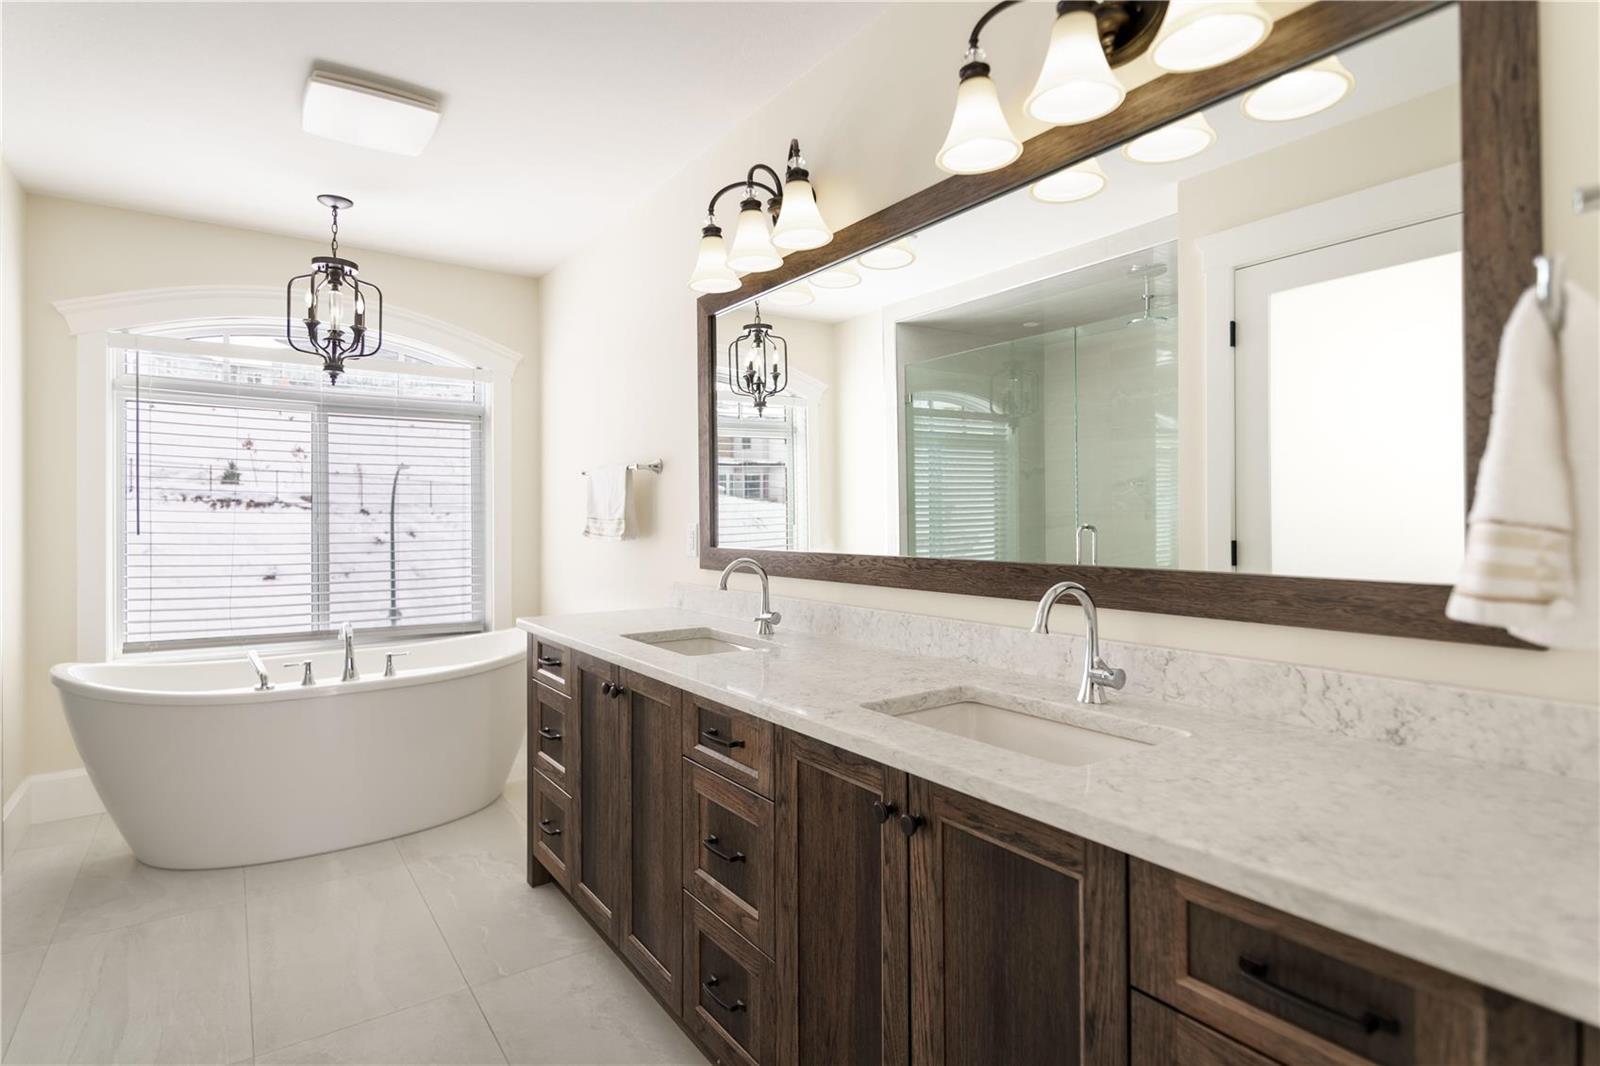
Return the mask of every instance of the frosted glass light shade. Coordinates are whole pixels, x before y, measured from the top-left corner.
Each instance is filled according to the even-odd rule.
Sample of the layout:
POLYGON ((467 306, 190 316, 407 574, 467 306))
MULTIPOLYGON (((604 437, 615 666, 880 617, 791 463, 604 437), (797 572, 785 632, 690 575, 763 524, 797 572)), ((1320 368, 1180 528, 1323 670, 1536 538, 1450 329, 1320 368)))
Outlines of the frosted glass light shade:
POLYGON ((733 291, 740 286, 740 280, 734 271, 729 267, 726 246, 722 234, 718 231, 711 233, 703 233, 696 262, 689 283, 691 290, 703 293, 716 293, 733 291))
POLYGON ((1194 156, 1209 147, 1216 140, 1216 134, 1202 113, 1197 113, 1132 140, 1121 149, 1125 157, 1135 162, 1147 164, 1170 163, 1194 156))
POLYGON ((758 273, 774 269, 782 264, 782 255, 773 243, 767 212, 755 200, 745 200, 742 204, 728 258, 728 266, 739 273, 758 273))
POLYGON ((1289 72, 1249 92, 1242 100, 1241 107, 1246 116, 1260 121, 1277 122, 1294 120, 1316 114, 1337 104, 1354 87, 1354 77, 1336 57, 1329 57, 1312 65, 1289 72))
POLYGON ((1271 20, 1256 0, 1172 0, 1151 53, 1154 63, 1165 71, 1188 72, 1215 67, 1244 55, 1262 42, 1271 30, 1271 20))
POLYGON ((1028 114, 1041 121, 1057 125, 1077 124, 1091 121, 1115 110, 1125 98, 1126 91, 1111 69, 1100 40, 1095 15, 1087 11, 1075 10, 1059 16, 1053 26, 1049 47, 1038 79, 1025 105, 1028 114))
POLYGON ((823 246, 831 241, 833 233, 824 221, 816 204, 814 190, 809 180, 797 177, 787 181, 783 188, 783 198, 778 220, 770 238, 777 248, 787 251, 812 249, 823 246))
POLYGON ((917 258, 905 240, 892 243, 872 249, 860 255, 857 260, 860 266, 874 270, 889 270, 900 269, 912 264, 917 258))
POLYGON ((840 289, 852 287, 861 284, 861 277, 856 271, 848 267, 839 266, 826 269, 810 276, 809 280, 811 284, 819 288, 830 289, 840 289))
POLYGON ((769 306, 786 307, 796 307, 814 303, 815 296, 810 287, 803 282, 797 282, 769 292, 762 298, 769 306))
POLYGON ((1086 199, 1102 191, 1108 182, 1103 170, 1096 160, 1091 159, 1045 177, 1030 187, 1030 193, 1035 199, 1045 203, 1068 203, 1086 199))
POLYGON ((936 164, 945 171, 957 174, 983 173, 1004 167, 1020 156, 1023 147, 1008 125, 993 82, 986 74, 976 74, 963 79, 958 88, 955 109, 946 140, 936 156, 936 164))

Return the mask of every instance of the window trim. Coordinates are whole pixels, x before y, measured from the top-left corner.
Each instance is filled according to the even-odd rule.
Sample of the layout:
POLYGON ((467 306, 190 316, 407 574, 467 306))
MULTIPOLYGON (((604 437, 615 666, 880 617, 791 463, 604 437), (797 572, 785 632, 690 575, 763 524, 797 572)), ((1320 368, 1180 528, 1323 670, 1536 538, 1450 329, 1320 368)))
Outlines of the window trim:
MULTIPOLYGON (((114 625, 117 485, 113 454, 114 348, 120 340, 110 334, 147 332, 209 320, 275 320, 282 315, 282 289, 262 286, 196 286, 153 289, 60 300, 53 304, 77 342, 77 591, 77 657, 85 662, 131 658, 233 658, 239 654, 240 643, 176 651, 119 653, 114 625)), ((490 629, 507 628, 513 623, 511 534, 512 490, 512 420, 509 413, 513 376, 525 357, 521 353, 452 323, 394 305, 386 309, 386 326, 408 345, 447 357, 487 375, 488 389, 483 437, 485 449, 486 618, 490 629)), ((298 641, 277 645, 265 643, 255 646, 287 650, 327 643, 298 641)))

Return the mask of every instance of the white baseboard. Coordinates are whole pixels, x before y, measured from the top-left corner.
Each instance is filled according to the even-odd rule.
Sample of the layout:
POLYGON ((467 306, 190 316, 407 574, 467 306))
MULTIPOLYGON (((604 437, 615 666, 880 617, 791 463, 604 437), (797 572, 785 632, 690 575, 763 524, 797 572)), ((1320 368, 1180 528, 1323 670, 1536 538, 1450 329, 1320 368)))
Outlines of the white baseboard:
POLYGON ((23 780, 5 806, 3 816, 5 850, 8 855, 31 825, 102 813, 106 808, 83 768, 31 775, 23 780))

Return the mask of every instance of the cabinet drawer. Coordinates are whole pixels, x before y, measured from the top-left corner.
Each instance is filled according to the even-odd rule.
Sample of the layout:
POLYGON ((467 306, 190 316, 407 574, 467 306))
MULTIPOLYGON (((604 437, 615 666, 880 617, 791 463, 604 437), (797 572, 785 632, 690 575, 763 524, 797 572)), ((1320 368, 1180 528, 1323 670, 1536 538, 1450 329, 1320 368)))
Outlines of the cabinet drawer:
POLYGON ((571 695, 571 653, 565 648, 540 637, 529 635, 529 660, 530 678, 555 690, 563 695, 571 695))
POLYGON ((571 804, 568 795, 542 774, 535 771, 530 777, 532 819, 528 828, 531 851, 534 857, 565 890, 571 891, 570 872, 573 842, 569 814, 571 804))
POLYGON ((1132 1012, 1131 1066, 1278 1066, 1274 1061, 1134 991, 1131 995, 1132 1012))
POLYGON ((772 909, 774 878, 773 803, 696 764, 685 762, 683 887, 698 901, 772 958, 774 933, 772 909))
POLYGON ((719 1062, 761 1066, 774 1061, 773 968, 770 961, 695 899, 685 896, 685 975, 683 1013, 687 1026, 708 1047, 713 1049, 719 1062))
POLYGON ((769 799, 773 796, 773 725, 768 722, 685 693, 684 736, 684 756, 769 799))
POLYGON ((1134 860, 1130 864, 1131 981, 1135 987, 1261 1053, 1284 1062, 1339 1066, 1369 1063, 1391 1066, 1439 1063, 1466 1066, 1573 1061, 1577 1027, 1547 1011, 1492 992, 1473 983, 1151 865, 1134 860))
POLYGON ((570 748, 568 736, 572 722, 571 709, 572 699, 533 682, 530 686, 530 713, 528 727, 528 743, 533 767, 570 795, 572 790, 568 767, 570 748))

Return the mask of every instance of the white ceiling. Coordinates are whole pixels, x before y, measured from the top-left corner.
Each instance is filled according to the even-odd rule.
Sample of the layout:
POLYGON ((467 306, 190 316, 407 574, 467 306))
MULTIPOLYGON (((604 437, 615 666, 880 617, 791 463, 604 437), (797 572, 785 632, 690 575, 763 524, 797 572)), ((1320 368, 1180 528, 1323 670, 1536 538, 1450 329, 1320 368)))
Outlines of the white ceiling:
POLYGON ((688 164, 731 128, 876 17, 882 5, 866 3, 11 3, 3 6, 3 151, 7 163, 23 186, 32 191, 313 238, 326 234, 327 215, 314 196, 336 191, 357 201, 341 228, 348 244, 528 274, 544 273, 581 244, 614 203, 630 201, 688 164), (301 93, 314 62, 330 62, 442 93, 443 117, 434 140, 419 158, 405 158, 311 137, 300 129, 301 93), (750 48, 759 32, 759 78, 738 57, 750 48))

